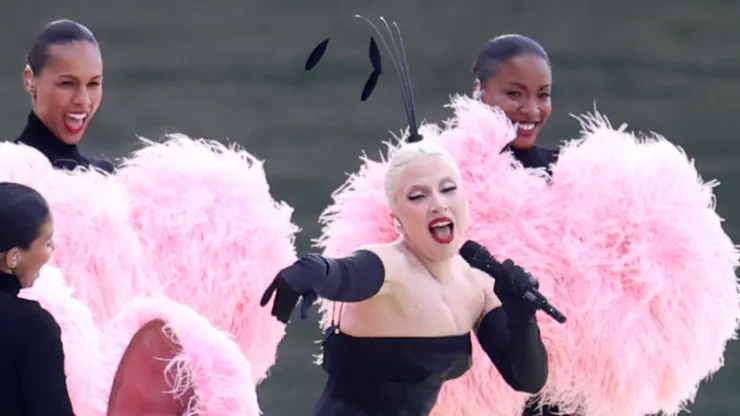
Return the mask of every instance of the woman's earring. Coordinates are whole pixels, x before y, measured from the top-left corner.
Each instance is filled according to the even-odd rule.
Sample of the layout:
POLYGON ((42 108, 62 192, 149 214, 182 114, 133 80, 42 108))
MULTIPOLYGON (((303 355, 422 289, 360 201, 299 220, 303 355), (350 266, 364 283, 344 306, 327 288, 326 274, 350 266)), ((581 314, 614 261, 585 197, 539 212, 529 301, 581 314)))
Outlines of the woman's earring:
POLYGON ((482 97, 482 90, 478 89, 477 89, 473 91, 473 99, 480 101, 482 97))

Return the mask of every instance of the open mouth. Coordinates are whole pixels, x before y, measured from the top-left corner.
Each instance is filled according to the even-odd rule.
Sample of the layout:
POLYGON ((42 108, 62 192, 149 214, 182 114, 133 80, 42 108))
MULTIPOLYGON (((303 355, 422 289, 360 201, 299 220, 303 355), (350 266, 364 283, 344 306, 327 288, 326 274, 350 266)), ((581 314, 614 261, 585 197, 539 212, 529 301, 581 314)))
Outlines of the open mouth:
POLYGON ((72 134, 76 134, 83 130, 85 126, 88 117, 88 113, 67 113, 64 118, 64 124, 66 129, 72 134))
POLYGON ((433 220, 429 224, 429 230, 432 237, 437 243, 443 244, 447 244, 451 243, 454 239, 454 224, 450 218, 445 217, 441 217, 433 220))
POLYGON ((514 124, 517 129, 518 135, 532 135, 535 131, 539 124, 539 122, 515 122, 514 124))

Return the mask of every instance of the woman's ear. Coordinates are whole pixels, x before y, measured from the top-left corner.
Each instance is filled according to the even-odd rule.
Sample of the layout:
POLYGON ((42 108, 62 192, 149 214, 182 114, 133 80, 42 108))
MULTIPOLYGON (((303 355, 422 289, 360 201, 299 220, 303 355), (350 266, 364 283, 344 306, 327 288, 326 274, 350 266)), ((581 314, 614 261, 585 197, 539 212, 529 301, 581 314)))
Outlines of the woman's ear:
POLYGON ((403 226, 399 219, 394 215, 391 213, 390 215, 393 222, 395 228, 398 233, 401 234, 403 231, 403 226))
POLYGON ((30 95, 33 100, 36 96, 35 81, 34 74, 30 67, 27 64, 23 71, 23 86, 26 91, 30 95))
POLYGON ((480 100, 482 97, 483 93, 482 86, 480 82, 477 78, 474 82, 473 86, 472 97, 476 100, 480 100))
POLYGON ((20 262, 20 253, 18 247, 8 250, 4 255, 4 261, 3 268, 9 269, 11 270, 17 267, 20 262))

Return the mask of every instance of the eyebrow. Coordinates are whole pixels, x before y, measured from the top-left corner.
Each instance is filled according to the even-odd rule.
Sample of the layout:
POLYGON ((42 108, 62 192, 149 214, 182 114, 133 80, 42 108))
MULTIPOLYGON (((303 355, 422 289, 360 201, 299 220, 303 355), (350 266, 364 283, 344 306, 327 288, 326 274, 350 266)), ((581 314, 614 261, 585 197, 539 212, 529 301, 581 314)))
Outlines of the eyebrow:
MULTIPOLYGON (((59 77, 64 78, 70 78, 75 80, 79 80, 79 77, 69 74, 59 74, 59 77)), ((100 74, 92 77, 92 79, 99 79, 103 77, 103 76, 104 75, 100 74)))
MULTIPOLYGON (((409 187, 409 192, 412 191, 422 189, 426 189, 430 187, 427 185, 419 184, 415 184, 409 187)), ((446 182, 451 182, 456 183, 455 179, 451 176, 447 176, 440 179, 438 183, 439 184, 446 182)))
MULTIPOLYGON (((526 86, 520 83, 516 82, 512 82, 513 85, 526 90, 527 88, 526 86)), ((550 87, 552 85, 550 84, 545 84, 541 86, 540 85, 539 90, 542 90, 550 87)))

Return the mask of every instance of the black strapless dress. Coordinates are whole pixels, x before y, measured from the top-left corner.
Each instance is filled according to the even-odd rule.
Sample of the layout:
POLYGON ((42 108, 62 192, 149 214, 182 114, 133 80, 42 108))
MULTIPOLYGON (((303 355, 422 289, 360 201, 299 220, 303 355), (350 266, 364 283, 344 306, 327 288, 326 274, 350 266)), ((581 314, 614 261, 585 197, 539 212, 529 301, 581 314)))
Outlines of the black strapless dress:
POLYGON ((324 341, 324 354, 322 366, 329 377, 324 390, 312 414, 316 416, 428 416, 434 406, 444 382, 461 376, 472 366, 472 347, 470 334, 439 337, 366 338, 334 333, 332 327, 324 341))

